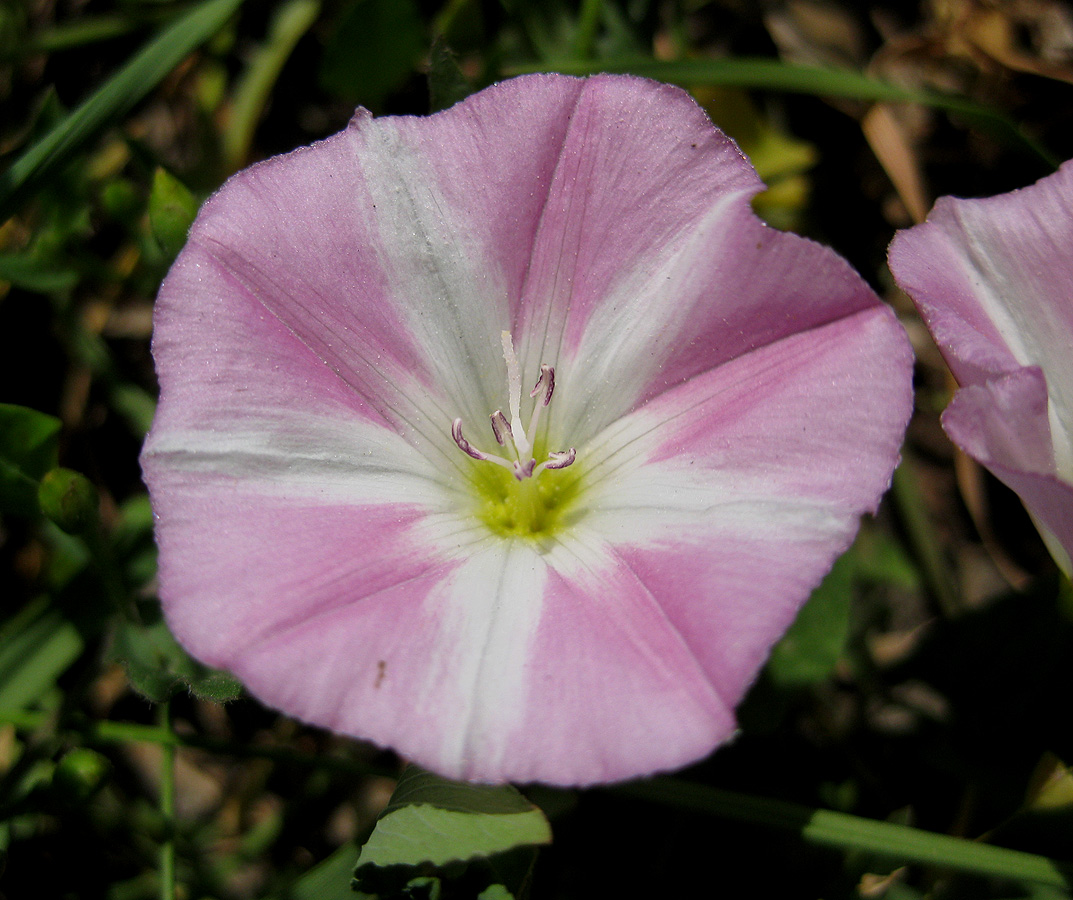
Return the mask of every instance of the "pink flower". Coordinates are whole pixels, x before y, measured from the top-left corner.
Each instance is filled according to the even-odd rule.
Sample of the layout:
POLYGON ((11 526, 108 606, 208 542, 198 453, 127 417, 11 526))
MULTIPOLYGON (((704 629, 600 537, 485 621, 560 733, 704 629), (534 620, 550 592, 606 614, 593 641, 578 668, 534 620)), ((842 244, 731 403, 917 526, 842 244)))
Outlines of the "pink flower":
POLYGON ((1073 161, 1031 187, 984 200, 939 199, 926 223, 899 233, 890 247, 889 264, 898 282, 914 300, 961 387, 943 416, 943 426, 952 440, 1020 495, 1059 564, 1069 573, 1073 542, 1073 161))
POLYGON ((157 516, 161 595, 171 627, 193 654, 239 675, 254 695, 298 718, 386 745, 451 778, 583 784, 620 779, 687 764, 732 735, 735 707, 794 614, 887 487, 910 408, 910 350, 896 319, 839 257, 815 243, 766 228, 749 210, 760 181, 732 142, 678 89, 632 78, 532 76, 499 83, 438 116, 377 119, 360 111, 342 134, 240 173, 206 204, 159 296, 154 349, 163 392, 142 460, 157 516))

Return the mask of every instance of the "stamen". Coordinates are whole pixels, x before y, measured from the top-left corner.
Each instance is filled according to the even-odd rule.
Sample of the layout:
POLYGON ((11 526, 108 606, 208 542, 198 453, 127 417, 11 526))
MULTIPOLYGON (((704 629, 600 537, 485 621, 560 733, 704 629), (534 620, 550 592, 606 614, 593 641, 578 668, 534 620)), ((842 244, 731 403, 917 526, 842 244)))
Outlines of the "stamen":
POLYGON ((554 368, 545 364, 541 364, 541 374, 530 394, 531 398, 537 396, 543 386, 545 391, 544 396, 540 405, 545 407, 549 405, 554 391, 554 368))
POLYGON ((492 429, 495 437, 497 441, 501 446, 505 446, 506 440, 505 435, 510 435, 510 426, 501 410, 497 410, 490 416, 492 429))
POLYGON ((462 430, 462 418, 456 418, 452 424, 452 437, 461 450, 473 458, 479 460, 483 460, 487 459, 487 455, 476 449, 464 438, 462 430))
POLYGON ((549 460, 543 464, 548 469, 561 469, 569 466, 576 460, 576 448, 571 448, 567 451, 557 451, 549 453, 549 460))
POLYGON ((562 469, 572 465, 576 458, 576 448, 571 448, 567 451, 554 451, 549 453, 549 459, 537 466, 532 473, 534 477, 542 471, 546 469, 562 469))
POLYGON ((489 416, 496 443, 508 447, 507 437, 515 459, 511 461, 499 456, 478 451, 462 434, 462 419, 456 418, 452 424, 452 437, 460 449, 474 459, 491 462, 511 470, 519 481, 535 476, 545 469, 560 469, 571 465, 576 459, 576 449, 549 452, 546 460, 538 464, 532 456, 532 439, 535 435, 541 412, 551 401, 555 385, 555 368, 545 364, 540 366, 540 375, 528 396, 535 399, 529 423, 528 435, 521 423, 521 372, 510 331, 501 331, 501 342, 507 372, 510 421, 499 408, 489 416))
POLYGON ((528 434, 535 436, 537 427, 542 409, 549 404, 554 388, 554 369, 550 366, 541 364, 541 374, 529 396, 536 397, 543 389, 543 397, 537 400, 530 419, 528 434))
MULTIPOLYGON (((459 448, 476 460, 491 462, 513 471, 519 480, 528 475, 518 475, 520 465, 516 462, 512 462, 493 454, 486 454, 473 447, 463 435, 461 418, 456 418, 452 424, 452 436, 459 448)), ((532 467, 530 467, 529 476, 532 472, 532 467)))

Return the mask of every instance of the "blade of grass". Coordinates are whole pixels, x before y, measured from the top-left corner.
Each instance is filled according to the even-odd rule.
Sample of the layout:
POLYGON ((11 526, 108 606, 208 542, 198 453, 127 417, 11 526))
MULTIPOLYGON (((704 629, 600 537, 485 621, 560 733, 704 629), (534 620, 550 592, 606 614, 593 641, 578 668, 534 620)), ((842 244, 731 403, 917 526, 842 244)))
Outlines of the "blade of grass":
POLYGON ((31 53, 47 54, 116 38, 158 23, 169 14, 174 14, 169 11, 150 10, 136 14, 119 14, 91 16, 37 31, 30 35, 28 45, 6 51, 3 55, 4 60, 14 60, 31 53))
POLYGON ((223 136, 223 161, 229 173, 245 166, 256 127, 269 95, 298 42, 316 20, 321 8, 320 0, 291 0, 279 8, 274 15, 267 39, 255 54, 235 90, 230 119, 223 136))
POLYGON ((206 0, 184 14, 148 43, 87 99, 19 157, 0 177, 0 222, 6 221, 39 185, 58 167, 68 162, 77 151, 108 125, 122 117, 142 99, 193 50, 213 36, 239 8, 243 0, 206 0))
POLYGON ((1052 169, 1057 169, 1060 162, 1050 151, 1020 129, 1016 123, 1001 113, 960 96, 905 87, 847 70, 790 64, 777 60, 762 58, 690 59, 667 61, 648 58, 611 58, 596 61, 564 60, 541 64, 508 67, 506 73, 512 75, 536 71, 553 71, 565 74, 586 75, 601 72, 631 74, 686 86, 723 86, 879 102, 911 103, 937 109, 958 116, 1033 156, 1052 169))
POLYGON ((583 0, 578 20, 578 27, 574 44, 574 54, 581 59, 587 59, 592 56, 602 11, 602 0, 583 0))
POLYGON ((1073 876, 1068 865, 1045 857, 905 826, 827 810, 815 809, 784 801, 752 796, 690 783, 674 778, 656 778, 622 785, 612 789, 619 794, 744 822, 794 831, 806 842, 845 851, 854 850, 876 854, 896 862, 933 865, 969 873, 1065 888, 1073 884, 1073 876))

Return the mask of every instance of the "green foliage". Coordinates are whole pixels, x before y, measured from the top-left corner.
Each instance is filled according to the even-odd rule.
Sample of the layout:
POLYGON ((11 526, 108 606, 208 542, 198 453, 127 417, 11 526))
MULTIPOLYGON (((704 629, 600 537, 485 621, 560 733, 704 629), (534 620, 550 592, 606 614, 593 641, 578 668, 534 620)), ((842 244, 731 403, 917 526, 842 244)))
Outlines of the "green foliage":
POLYGON ((430 101, 430 111, 435 112, 448 108, 472 93, 472 86, 460 68, 457 59, 441 36, 437 36, 431 48, 428 77, 430 101))
POLYGON ((551 829, 542 812, 511 786, 489 786, 448 781, 412 765, 403 774, 374 831, 362 849, 355 872, 355 889, 364 895, 388 898, 413 896, 464 897, 491 890, 486 896, 516 897, 525 888, 534 857, 534 847, 551 842, 551 829))
POLYGON ((195 196, 184 184, 163 168, 158 167, 154 174, 148 205, 148 215, 153 234, 166 257, 174 258, 185 243, 188 231, 196 216, 199 205, 195 196))
POLYGON ((837 561, 831 571, 801 610, 792 626, 773 650, 767 668, 767 673, 777 684, 790 686, 814 683, 827 677, 837 662, 843 650, 848 634, 856 562, 848 554, 837 561))
POLYGON ((193 49, 208 40, 239 7, 243 0, 205 0, 183 15, 146 46, 81 105, 20 156, 0 178, 0 222, 18 209, 24 199, 106 126, 120 118, 150 91, 193 49))
POLYGON ((78 629, 63 612, 44 597, 39 597, 0 626, 0 710, 24 709, 40 702, 54 687, 58 678, 78 659, 84 648, 84 641, 78 629))
POLYGON ((114 657, 123 663, 132 687, 146 698, 157 703, 163 703, 181 691, 188 691, 201 698, 215 702, 224 702, 236 699, 241 695, 241 684, 228 673, 208 668, 190 657, 174 638, 156 604, 143 603, 139 605, 139 621, 124 618, 116 629, 112 651, 114 657))
MULTIPOLYGON (((882 283, 882 250, 904 218, 857 122, 874 103, 896 105, 907 151, 930 193, 992 193, 1032 181, 1055 156, 1073 156, 1060 87, 1047 90, 1046 62, 1025 77, 977 45, 933 79, 950 47, 942 20, 899 18, 911 43, 878 45, 881 4, 774 4, 761 16, 738 2, 663 4, 648 0, 269 0, 126 0, 98 3, 0 3, 0 350, 7 403, 0 412, 0 863, 3 895, 144 900, 166 896, 335 900, 351 897, 350 874, 366 897, 524 897, 754 895, 915 898, 1068 898, 1070 849, 1073 744, 1067 733, 1073 590, 1041 564, 1029 524, 995 494, 976 524, 1002 527, 1020 593, 1006 595, 962 506, 936 416, 950 395, 945 370, 921 353, 918 415, 890 503, 822 582, 779 646, 740 715, 741 735, 682 781, 656 778, 606 791, 534 791, 556 828, 556 849, 533 864, 551 832, 545 816, 514 789, 453 784, 410 767, 373 828, 398 763, 389 755, 302 727, 245 698, 233 677, 192 661, 167 630, 156 596, 152 511, 138 474, 137 450, 155 410, 149 339, 152 299, 204 198, 236 167, 339 131, 357 102, 391 114, 444 109, 491 82, 526 71, 623 71, 683 84, 750 156, 771 188, 755 205, 768 221, 836 245, 872 283, 882 283), (801 24, 819 8, 864 34, 872 58, 832 65, 801 24)), ((990 39, 1006 16, 1022 44, 1045 32, 1028 8, 988 4, 990 39)), ((981 37, 968 19, 953 45, 981 37)), ((822 27, 825 42, 846 31, 822 27)))
POLYGON ((36 515, 38 508, 38 483, 45 473, 56 465, 60 421, 55 417, 24 407, 0 403, 0 511, 26 516, 36 515))

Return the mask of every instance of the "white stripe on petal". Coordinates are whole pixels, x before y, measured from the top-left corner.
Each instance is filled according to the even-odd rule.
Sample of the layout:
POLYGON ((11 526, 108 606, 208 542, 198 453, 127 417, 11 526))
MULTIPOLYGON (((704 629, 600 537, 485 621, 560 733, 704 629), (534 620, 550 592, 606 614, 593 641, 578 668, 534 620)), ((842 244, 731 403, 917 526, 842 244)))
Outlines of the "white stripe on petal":
POLYGON ((547 565, 532 546, 522 541, 500 540, 487 542, 427 599, 428 611, 441 619, 439 655, 428 663, 429 694, 443 681, 454 685, 453 707, 458 725, 445 731, 441 759, 448 770, 466 772, 476 769, 499 771, 527 708, 528 690, 527 662, 542 614, 547 565))
POLYGON ((170 472, 184 471, 240 483, 265 496, 274 495, 291 499, 302 498, 336 504, 349 502, 362 504, 403 503, 437 508, 450 501, 453 488, 442 470, 396 432, 367 421, 309 414, 298 410, 277 409, 272 416, 249 417, 229 431, 181 429, 153 433, 145 446, 143 462, 148 469, 165 464, 170 472))
POLYGON ((385 119, 356 135, 362 145, 355 157, 372 197, 372 210, 364 211, 370 233, 378 236, 383 269, 391 274, 393 290, 407 292, 394 303, 421 349, 425 365, 435 374, 439 385, 453 405, 444 411, 447 422, 459 417, 468 422, 481 421, 502 402, 503 368, 499 334, 510 326, 504 277, 491 260, 484 259, 480 243, 467 237, 471 228, 440 197, 427 162, 401 135, 393 120, 385 119))

